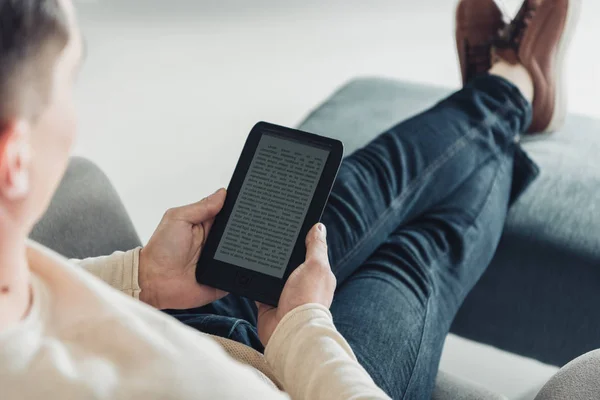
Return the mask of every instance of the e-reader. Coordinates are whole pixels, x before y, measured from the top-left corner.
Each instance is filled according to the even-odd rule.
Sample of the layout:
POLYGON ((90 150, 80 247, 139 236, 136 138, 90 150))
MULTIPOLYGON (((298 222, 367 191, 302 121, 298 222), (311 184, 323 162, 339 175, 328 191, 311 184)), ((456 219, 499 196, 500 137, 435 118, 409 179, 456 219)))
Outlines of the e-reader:
POLYGON ((337 140, 260 121, 250 132, 229 185, 223 209, 216 218, 204 246, 197 266, 196 277, 199 283, 213 287, 267 304, 276 306, 289 275, 306 260, 305 238, 310 229, 319 222, 327 202, 343 158, 343 143, 337 140))

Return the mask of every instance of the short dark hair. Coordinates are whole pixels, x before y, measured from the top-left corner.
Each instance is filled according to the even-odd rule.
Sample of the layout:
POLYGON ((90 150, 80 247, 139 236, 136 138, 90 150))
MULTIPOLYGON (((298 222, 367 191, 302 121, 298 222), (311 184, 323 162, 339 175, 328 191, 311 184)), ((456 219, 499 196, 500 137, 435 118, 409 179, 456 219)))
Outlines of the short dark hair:
POLYGON ((53 73, 56 61, 68 42, 69 38, 69 28, 66 14, 59 0, 0 0, 0 124, 4 124, 15 118, 33 119, 39 115, 47 104, 51 94, 53 73))

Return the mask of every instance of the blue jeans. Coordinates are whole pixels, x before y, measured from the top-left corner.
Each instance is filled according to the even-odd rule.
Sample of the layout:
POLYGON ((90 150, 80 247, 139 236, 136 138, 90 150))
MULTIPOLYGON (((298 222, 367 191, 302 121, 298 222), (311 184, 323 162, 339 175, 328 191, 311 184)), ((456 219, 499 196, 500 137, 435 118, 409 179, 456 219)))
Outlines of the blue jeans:
MULTIPOLYGON (((327 227, 331 264, 339 283, 331 310, 337 327, 350 344, 360 362, 379 386, 394 399, 429 399, 433 389, 443 345, 451 323, 462 302, 490 263, 499 241, 509 206, 539 172, 517 143, 519 134, 527 129, 531 116, 531 106, 510 83, 498 77, 483 76, 429 110, 392 128, 344 161, 323 218, 327 227)), ((256 332, 256 308, 252 302, 235 296, 229 297, 197 310, 172 313, 183 322, 202 331, 237 340, 262 351, 256 332)))

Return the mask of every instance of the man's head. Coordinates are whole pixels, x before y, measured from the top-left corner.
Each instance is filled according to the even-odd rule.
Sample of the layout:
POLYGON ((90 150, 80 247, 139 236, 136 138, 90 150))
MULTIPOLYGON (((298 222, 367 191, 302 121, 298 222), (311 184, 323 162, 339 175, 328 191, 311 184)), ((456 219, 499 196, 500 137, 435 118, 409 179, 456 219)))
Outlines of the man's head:
POLYGON ((82 44, 71 0, 0 0, 0 224, 9 224, 26 234, 43 213, 66 167, 70 150, 75 134, 75 117, 73 93, 74 80, 81 60, 82 44))

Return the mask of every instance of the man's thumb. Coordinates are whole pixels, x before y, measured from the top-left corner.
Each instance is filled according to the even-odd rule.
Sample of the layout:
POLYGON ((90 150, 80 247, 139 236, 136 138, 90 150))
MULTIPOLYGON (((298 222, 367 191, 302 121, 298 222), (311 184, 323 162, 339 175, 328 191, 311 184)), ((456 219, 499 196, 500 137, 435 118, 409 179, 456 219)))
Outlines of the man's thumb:
POLYGON ((216 192, 199 202, 184 206, 174 210, 174 214, 177 218, 193 224, 200 224, 215 217, 222 209, 227 193, 225 189, 218 189, 216 192))
POLYGON ((306 259, 323 259, 327 260, 327 233, 325 225, 319 223, 312 228, 309 232, 306 239, 306 246, 307 250, 306 259))

